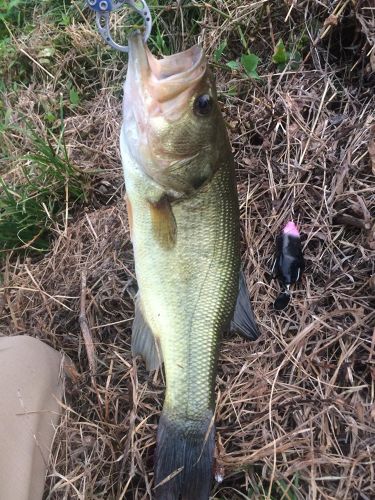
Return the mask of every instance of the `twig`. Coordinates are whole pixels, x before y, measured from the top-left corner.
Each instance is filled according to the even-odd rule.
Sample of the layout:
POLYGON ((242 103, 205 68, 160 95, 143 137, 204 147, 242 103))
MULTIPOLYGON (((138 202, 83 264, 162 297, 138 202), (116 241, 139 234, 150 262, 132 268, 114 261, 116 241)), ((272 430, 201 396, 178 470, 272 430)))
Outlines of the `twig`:
POLYGON ((15 36, 14 36, 7 23, 3 20, 4 24, 15 44, 21 53, 22 53, 27 57, 36 65, 50 77, 53 79, 56 78, 49 71, 30 55, 27 51, 23 49, 15 36))
POLYGON ((334 217, 333 222, 336 224, 340 224, 345 226, 349 226, 356 227, 362 229, 368 230, 372 227, 371 226, 370 222, 358 218, 350 215, 348 214, 339 214, 334 217))
POLYGON ((86 301, 87 279, 87 271, 83 269, 81 277, 81 290, 80 309, 79 322, 84 341, 88 359, 90 373, 92 384, 100 402, 100 399, 95 378, 94 377, 96 373, 96 361, 95 348, 94 344, 88 323, 86 313, 86 301))

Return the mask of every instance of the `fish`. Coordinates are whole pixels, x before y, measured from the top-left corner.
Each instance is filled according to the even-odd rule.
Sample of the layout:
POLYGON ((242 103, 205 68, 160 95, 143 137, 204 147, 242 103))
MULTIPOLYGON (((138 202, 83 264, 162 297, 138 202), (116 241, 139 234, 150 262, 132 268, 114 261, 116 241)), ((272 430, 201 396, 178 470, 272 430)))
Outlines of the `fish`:
POLYGON ((272 269, 273 277, 278 279, 281 283, 283 289, 274 302, 274 309, 279 310, 286 308, 290 301, 290 286, 300 280, 305 267, 300 235, 296 224, 292 221, 288 221, 277 238, 276 245, 276 255, 272 269))
POLYGON ((254 341, 259 335, 240 261, 240 225, 234 161, 225 123, 219 107, 214 79, 202 48, 197 44, 183 52, 158 59, 147 48, 139 32, 130 35, 128 69, 124 87, 123 120, 120 135, 120 144, 126 191, 126 200, 138 287, 132 331, 132 354, 143 356, 148 370, 157 370, 164 362, 166 393, 157 432, 154 474, 154 496, 156 500, 208 500, 212 481, 215 440, 215 381, 220 338, 225 329, 231 329, 254 341))

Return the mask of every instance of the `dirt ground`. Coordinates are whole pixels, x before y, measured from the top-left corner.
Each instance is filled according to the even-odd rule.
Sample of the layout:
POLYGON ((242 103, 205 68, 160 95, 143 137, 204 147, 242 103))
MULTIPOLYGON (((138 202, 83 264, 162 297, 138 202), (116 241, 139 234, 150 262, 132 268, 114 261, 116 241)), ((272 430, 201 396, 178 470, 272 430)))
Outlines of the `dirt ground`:
MULTIPOLYGON (((375 11, 371 1, 261 1, 200 3, 199 30, 190 35, 183 21, 189 6, 168 2, 167 10, 160 9, 159 23, 173 51, 189 47, 199 35, 211 61, 236 160, 241 213, 243 265, 262 335, 252 343, 226 333, 222 343, 217 375, 217 472, 224 476, 223 483, 213 483, 212 499, 375 499, 375 222, 375 97, 375 11), (276 237, 284 223, 293 218, 302 231, 306 270, 301 282, 293 289, 291 305, 279 314, 272 307, 280 286, 270 276, 276 237), (257 69, 261 79, 251 78, 238 68, 229 68, 226 63, 238 59, 246 52, 242 38, 246 38, 249 50, 261 59, 257 69), (281 67, 271 60, 279 39, 302 56, 298 64, 281 67), (215 51, 222 42, 227 43, 221 59, 215 51)), ((134 283, 133 258, 126 212, 118 140, 121 117, 121 85, 126 73, 126 56, 96 56, 93 47, 101 44, 92 19, 78 16, 63 30, 70 50, 57 57, 52 80, 34 63, 35 82, 7 99, 15 117, 22 111, 32 115, 37 130, 44 128, 35 110, 42 99, 52 103, 59 100, 61 75, 70 74, 86 97, 65 119, 65 139, 71 161, 81 169, 101 168, 89 186, 89 203, 69 210, 69 218, 53 227, 50 252, 39 256, 8 252, 5 257, 0 295, 0 332, 7 335, 24 334, 35 336, 67 354, 74 362, 77 370, 66 382, 62 421, 58 427, 46 485, 45 499, 150 499, 153 485, 153 459, 157 424, 163 401, 164 381, 162 372, 147 374, 141 360, 130 357, 130 340, 134 306, 129 291, 134 283), (79 319, 84 311, 93 343, 85 343, 79 319), (88 51, 92 60, 83 78, 82 73, 88 51)), ((53 23, 40 29, 38 41, 53 36, 53 23)), ((20 148, 20 140, 9 137, 9 147, 20 148)))

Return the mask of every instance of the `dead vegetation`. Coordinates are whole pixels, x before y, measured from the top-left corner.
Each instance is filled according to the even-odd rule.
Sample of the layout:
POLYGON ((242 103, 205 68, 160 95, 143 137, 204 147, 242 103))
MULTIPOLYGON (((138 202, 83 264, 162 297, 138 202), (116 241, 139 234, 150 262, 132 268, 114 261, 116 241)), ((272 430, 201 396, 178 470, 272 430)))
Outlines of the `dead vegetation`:
MULTIPOLYGON (((262 336, 254 344, 226 335, 222 344, 217 381, 217 475, 224 474, 224 482, 213 487, 213 499, 370 499, 375 497, 375 317, 374 252, 375 248, 374 117, 374 10, 370 1, 303 1, 264 2, 227 2, 199 3, 201 14, 199 32, 210 56, 221 42, 227 41, 225 60, 236 60, 244 50, 242 36, 262 61, 258 70, 262 80, 252 80, 238 70, 231 71, 221 60, 213 65, 237 163, 246 274, 262 336), (294 288, 292 302, 286 311, 276 314, 271 307, 279 287, 269 276, 275 238, 282 225, 292 217, 302 230, 307 268, 301 284, 294 288), (290 47, 298 47, 304 61, 296 68, 278 69, 270 59, 280 37, 290 47)), ((66 225, 55 225, 50 253, 36 258, 7 253, 0 297, 0 333, 10 335, 23 333, 36 336, 70 356, 77 369, 66 382, 63 419, 57 431, 46 489, 47 499, 151 499, 156 427, 163 400, 164 382, 162 373, 147 375, 142 362, 131 358, 129 347, 133 310, 132 293, 134 281, 132 253, 124 204, 118 142, 121 103, 120 85, 125 73, 118 59, 97 68, 89 99, 78 106, 65 121, 65 137, 71 161, 85 169, 102 168, 102 172, 93 183, 91 200, 85 209, 73 213, 66 225)), ((43 129, 37 109, 43 94, 52 106, 60 91, 58 82, 47 78, 40 68, 34 67, 35 85, 7 98, 15 120, 26 104, 36 129, 43 129)), ((67 29, 72 45, 69 56, 79 58, 96 38, 83 20, 67 29)), ((192 44, 181 20, 191 4, 171 5, 165 14, 176 20, 175 49, 192 44)), ((22 137, 8 137, 8 147, 23 148, 22 137)), ((74 68, 76 63, 66 56, 59 65, 74 68)))

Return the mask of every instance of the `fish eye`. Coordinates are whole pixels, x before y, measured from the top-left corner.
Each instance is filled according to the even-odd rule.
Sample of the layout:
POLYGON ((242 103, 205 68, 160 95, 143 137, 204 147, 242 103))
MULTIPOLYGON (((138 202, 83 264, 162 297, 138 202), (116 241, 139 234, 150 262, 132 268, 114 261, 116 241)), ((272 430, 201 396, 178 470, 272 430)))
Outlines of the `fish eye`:
POLYGON ((193 108, 196 115, 201 116, 205 116, 209 114, 212 109, 213 105, 212 97, 208 94, 204 94, 197 97, 194 102, 194 108, 193 108))

